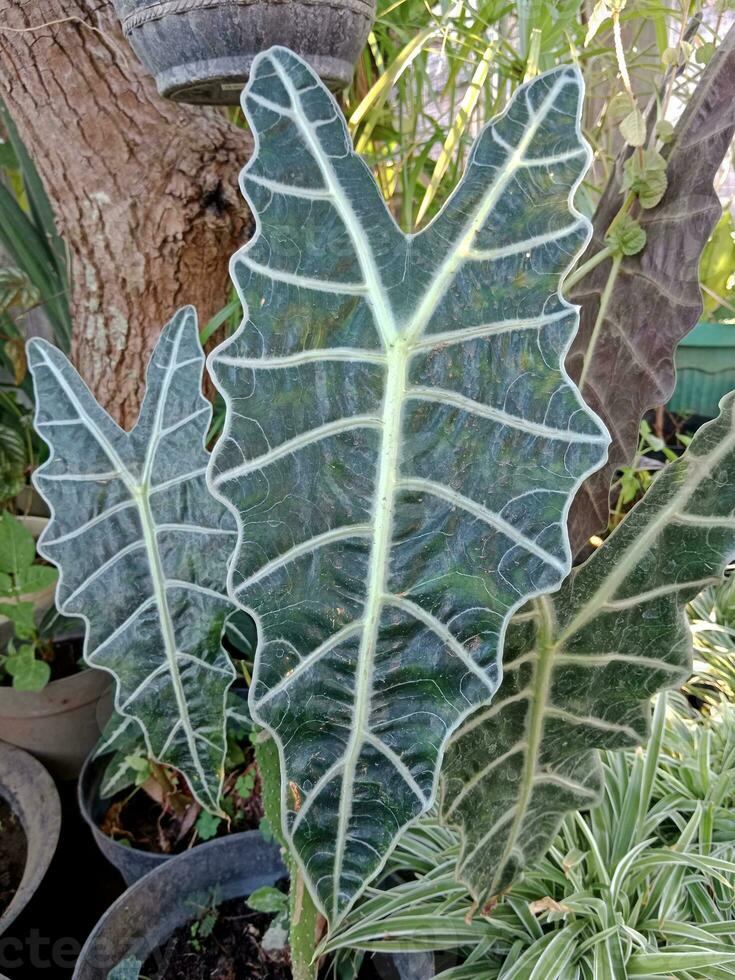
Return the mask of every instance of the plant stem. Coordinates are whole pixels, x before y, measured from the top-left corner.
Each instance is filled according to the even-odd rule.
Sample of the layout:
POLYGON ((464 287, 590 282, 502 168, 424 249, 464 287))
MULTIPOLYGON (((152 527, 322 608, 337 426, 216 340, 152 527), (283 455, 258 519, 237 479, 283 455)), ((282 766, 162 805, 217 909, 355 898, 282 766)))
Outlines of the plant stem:
POLYGON ((564 283, 564 288, 566 292, 588 275, 591 271, 608 258, 613 255, 613 250, 610 246, 606 246, 591 258, 569 274, 564 283))
POLYGON ((293 980, 315 980, 317 973, 317 964, 313 962, 320 921, 320 915, 305 884, 304 879, 293 862, 289 862, 291 867, 290 910, 290 926, 289 937, 293 980))
POLYGON ((166 797, 174 796, 175 788, 169 778, 163 766, 150 757, 149 763, 151 774, 163 791, 166 797))
POLYGON ((272 738, 256 744, 256 758, 260 772, 264 812, 274 836, 284 850, 284 858, 290 874, 290 886, 289 893, 290 915, 289 942, 291 955, 293 980, 316 980, 318 964, 313 962, 321 918, 305 885, 304 879, 292 856, 282 830, 280 791, 280 762, 276 745, 272 738))

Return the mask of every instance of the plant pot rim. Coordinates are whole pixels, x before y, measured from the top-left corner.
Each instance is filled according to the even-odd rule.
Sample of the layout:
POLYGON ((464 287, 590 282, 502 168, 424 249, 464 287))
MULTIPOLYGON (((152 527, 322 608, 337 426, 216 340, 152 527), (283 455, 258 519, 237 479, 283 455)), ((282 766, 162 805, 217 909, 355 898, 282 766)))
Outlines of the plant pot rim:
MULTIPOLYGON (((77 798, 79 809, 84 820, 95 838, 101 837, 109 847, 115 850, 122 855, 127 855, 131 852, 144 855, 152 862, 156 861, 164 864, 180 855, 144 850, 130 845, 124 844, 105 833, 94 818, 90 808, 85 790, 90 771, 96 764, 100 764, 104 756, 97 756, 94 748, 84 761, 77 782, 77 798)), ((196 845, 197 848, 203 846, 207 841, 196 845)), ((226 835, 230 837, 236 835, 226 835)))
POLYGON ((62 714, 68 711, 72 702, 77 709, 98 700, 101 694, 112 681, 111 675, 105 670, 86 667, 66 677, 51 681, 40 691, 19 691, 10 686, 0 686, 0 717, 26 719, 62 714))
POLYGON ((0 741, 0 794, 7 802, 20 821, 26 836, 27 856, 23 875, 15 895, 0 919, 0 935, 4 933, 29 901, 43 879, 55 852, 59 838, 61 823, 61 807, 55 784, 44 766, 27 752, 14 746, 0 741))
MULTIPOLYGON (((272 885, 287 874, 277 843, 265 841, 260 831, 251 830, 205 842, 193 849, 171 858, 142 877, 110 906, 91 931, 78 957, 73 980, 106 980, 110 970, 131 954, 144 961, 151 952, 165 943, 175 930, 191 918, 191 910, 187 911, 187 898, 218 885, 221 889, 219 901, 246 896, 265 884, 272 885)), ((410 970, 397 969, 402 980, 422 980, 434 975, 434 969, 417 972, 415 961, 410 970)), ((416 956, 408 952, 400 958, 416 956)))
MULTIPOLYGON (((247 852, 258 847, 265 848, 271 867, 244 869, 241 874, 246 877, 274 880, 274 872, 279 876, 287 874, 276 853, 276 846, 266 843, 259 830, 249 830, 206 842, 193 849, 172 857, 149 872, 126 890, 105 912, 89 934, 79 955, 72 980, 93 976, 103 980, 111 966, 96 967, 96 944, 109 957, 113 951, 117 963, 132 953, 144 959, 167 938, 180 922, 162 936, 156 935, 163 921, 167 928, 170 924, 163 913, 151 922, 152 932, 144 935, 136 934, 131 922, 142 902, 144 913, 146 897, 150 903, 151 895, 173 906, 184 903, 184 898, 174 886, 190 863, 212 869, 216 876, 218 861, 234 872, 234 877, 240 874, 241 862, 222 859, 219 852, 232 850, 235 858, 239 848, 247 852), (131 941, 125 952, 114 950, 116 924, 125 926, 125 941, 131 941), (166 877, 172 878, 166 885, 166 877)), ((235 891, 245 896, 250 891, 236 887, 235 891)))
MULTIPOLYGON (((187 14, 193 10, 197 12, 214 8, 233 6, 254 6, 261 5, 279 7, 287 7, 293 4, 294 0, 201 0, 194 6, 187 0, 118 0, 119 17, 123 31, 127 37, 135 28, 167 16, 187 14)), ((327 7, 339 11, 346 9, 370 18, 374 15, 374 0, 296 0, 301 6, 327 7)))

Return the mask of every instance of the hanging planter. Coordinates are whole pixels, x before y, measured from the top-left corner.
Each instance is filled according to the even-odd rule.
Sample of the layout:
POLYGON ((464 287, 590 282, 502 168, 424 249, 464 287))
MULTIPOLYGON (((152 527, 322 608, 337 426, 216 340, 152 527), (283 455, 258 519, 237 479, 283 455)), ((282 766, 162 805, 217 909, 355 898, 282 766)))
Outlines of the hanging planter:
POLYGON ((237 104, 254 56, 274 44, 286 46, 304 57, 327 84, 334 88, 344 87, 351 81, 354 64, 367 38, 375 13, 375 0, 114 0, 116 11, 125 33, 138 57, 155 79, 160 94, 175 101, 199 104, 237 104))

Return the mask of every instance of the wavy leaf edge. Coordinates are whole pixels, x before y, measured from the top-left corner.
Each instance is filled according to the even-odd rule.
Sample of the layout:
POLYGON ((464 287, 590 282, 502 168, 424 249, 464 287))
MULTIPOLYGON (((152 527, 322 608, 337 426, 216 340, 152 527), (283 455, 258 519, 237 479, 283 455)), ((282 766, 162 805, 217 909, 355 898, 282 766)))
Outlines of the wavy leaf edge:
MULTIPOLYGON (((574 206, 574 198, 591 162, 592 151, 583 134, 581 123, 584 88, 583 78, 578 68, 566 65, 540 74, 516 90, 514 98, 539 80, 572 72, 580 91, 575 124, 575 134, 584 155, 584 167, 569 190, 567 205, 570 214, 585 230, 584 240, 570 256, 567 265, 559 277, 556 290, 548 296, 557 300, 566 313, 575 313, 576 324, 559 352, 558 362, 553 364, 564 384, 577 400, 578 408, 596 426, 603 452, 576 480, 566 499, 562 521, 564 557, 559 569, 560 577, 552 589, 558 589, 572 568, 572 558, 567 521, 574 497, 588 477, 604 464, 610 437, 602 420, 584 401, 576 384, 566 370, 565 361, 578 325, 580 307, 563 297, 563 281, 587 246, 592 236, 592 223, 574 206)), ((253 151, 240 176, 241 191, 254 218, 255 228, 253 235, 230 259, 230 274, 243 308, 243 318, 236 332, 209 354, 207 365, 214 384, 226 404, 226 416, 222 436, 223 441, 230 436, 233 411, 233 400, 227 388, 218 378, 216 368, 218 358, 243 335, 249 325, 249 305, 235 273, 238 260, 256 247, 261 236, 262 224, 258 207, 246 188, 246 179, 259 158, 261 139, 257 126, 251 125, 253 151)), ((218 490, 215 473, 216 449, 208 467, 207 480, 211 493, 229 508, 237 523, 238 543, 229 564, 227 581, 228 593, 255 621, 258 633, 258 652, 262 649, 263 629, 257 609, 242 602, 234 579, 238 555, 242 549, 244 524, 240 513, 229 497, 218 490)), ((258 683, 260 660, 256 657, 250 693, 250 708, 253 719, 270 733, 276 742, 282 772, 281 795, 283 830, 286 839, 293 844, 288 821, 287 797, 289 788, 283 742, 276 731, 260 716, 254 692, 258 683)), ((251 68, 250 79, 242 95, 242 109, 248 119, 246 99, 261 64, 279 54, 295 59, 308 68, 305 62, 287 48, 275 46, 256 55, 251 68)), ((296 864, 303 875, 320 910, 331 922, 341 921, 358 896, 343 910, 328 910, 313 886, 309 871, 299 852, 292 846, 296 864)), ((501 113, 489 120, 477 136, 464 173, 456 189, 461 189, 483 135, 503 120, 513 105, 512 99, 501 113)), ((545 588, 523 596, 510 608, 500 629, 500 650, 512 614, 530 599, 550 591, 545 588)), ((375 869, 362 883, 362 888, 379 875, 407 824, 396 831, 390 846, 375 869)), ((439 755, 440 761, 454 732, 479 706, 473 703, 460 716, 444 738, 439 755)), ((409 241, 426 233, 438 223, 452 203, 453 194, 439 212, 427 225, 416 232, 405 236, 409 241)), ((440 765, 436 766, 431 793, 422 811, 427 812, 437 801, 440 778, 440 765)), ((353 155, 364 163, 355 151, 340 109, 334 97, 328 93, 353 155)), ((502 681, 502 664, 499 654, 497 658, 498 680, 495 691, 502 681)), ((396 232, 404 235, 391 213, 386 209, 396 232)), ((379 190, 372 173, 365 167, 378 194, 379 190)), ((411 822, 420 819, 421 812, 411 822)), ((386 392, 386 405, 390 395, 386 392)))
MULTIPOLYGON (((456 879, 466 885, 480 905, 503 891, 550 843, 564 816, 573 809, 594 807, 602 792, 601 765, 597 750, 631 748, 644 744, 650 734, 651 696, 681 684, 691 674, 692 642, 685 606, 700 590, 720 580, 728 563, 735 555, 735 499, 730 500, 729 513, 700 514, 684 510, 707 481, 721 487, 713 468, 729 456, 731 471, 735 454, 735 391, 720 399, 720 415, 700 428, 686 452, 658 474, 652 486, 601 547, 573 571, 560 592, 544 596, 516 618, 519 651, 507 666, 517 671, 531 658, 530 686, 517 681, 520 690, 466 722, 467 732, 457 729, 446 759, 452 763, 443 773, 440 804, 442 822, 458 834, 461 846, 456 879), (552 688, 555 672, 579 664, 581 669, 591 670, 618 663, 622 669, 650 671, 647 690, 614 720, 605 716, 578 717, 579 711, 553 702, 552 688), (711 535, 700 559, 701 566, 712 565, 698 577, 684 574, 693 560, 689 541, 679 564, 670 560, 660 574, 664 582, 619 598, 631 573, 631 561, 643 562, 642 548, 649 545, 649 558, 666 547, 665 535, 670 524, 711 535), (521 749, 523 754, 519 780, 520 815, 512 798, 492 800, 493 825, 475 840, 478 821, 469 817, 483 811, 479 797, 470 798, 492 771, 502 767, 521 749), (582 743, 541 763, 545 722, 559 712, 573 722, 607 729, 607 742, 598 746, 582 743), (646 604, 669 601, 676 607, 664 610, 670 617, 665 657, 653 658, 655 638, 641 631, 641 653, 625 649, 626 612, 645 621, 646 604), (450 794, 451 765, 462 765, 463 742, 472 726, 481 727, 487 721, 488 745, 499 741, 504 751, 483 756, 483 764, 469 781, 466 768, 450 794), (585 652, 582 640, 585 630, 605 631, 604 616, 618 612, 621 649, 585 652), (493 710, 500 714, 518 703, 529 703, 521 731, 512 729, 515 742, 508 748, 492 733, 493 710), (500 861, 489 876, 479 870, 483 849, 505 826, 508 813, 511 818, 511 847, 506 841, 500 861), (584 603, 569 602, 571 613, 561 619, 552 605, 568 594, 573 597, 575 584, 584 592, 585 576, 596 585, 584 603), (542 812, 532 797, 539 784, 557 782, 558 800, 542 812), (545 844, 542 850, 534 837, 530 857, 521 850, 520 865, 515 852, 520 833, 534 829, 545 844), (537 637, 546 627, 550 639, 546 646, 537 637), (522 637, 523 630, 531 631, 536 620, 537 636, 522 637), (709 441, 714 444, 700 456, 696 452, 709 441), (607 575, 599 571, 608 556, 610 550, 607 575), (622 540, 622 553, 615 561, 615 550, 622 540), (719 528, 723 539, 721 543, 713 537, 719 528), (540 710, 534 699, 541 694, 540 710)), ((618 703, 625 692, 625 680, 618 681, 618 703)), ((614 674, 603 687, 614 692, 614 674)), ((467 742, 466 757, 471 758, 472 750, 467 742)))
MULTIPOLYGON (((57 362, 52 370, 58 382, 64 369, 68 369, 83 398, 88 400, 93 410, 99 412, 105 424, 109 425, 116 437, 128 441, 133 440, 139 425, 143 422, 146 399, 153 401, 154 397, 161 394, 156 383, 152 383, 152 374, 157 356, 171 337, 177 334, 175 354, 183 336, 199 352, 194 356, 198 362, 197 371, 198 382, 191 390, 191 404, 197 406, 191 415, 181 420, 184 426, 197 419, 204 417, 205 425, 197 424, 201 430, 199 441, 192 451, 209 457, 206 445, 208 428, 212 413, 212 406, 203 396, 201 387, 204 374, 205 356, 198 339, 196 312, 192 306, 181 308, 164 327, 151 354, 146 371, 145 398, 138 418, 130 430, 125 430, 101 407, 88 387, 66 356, 53 345, 41 338, 31 338, 26 345, 31 370, 33 374, 37 400, 34 418, 34 424, 43 439, 43 427, 49 424, 49 419, 43 419, 42 414, 46 407, 40 397, 36 372, 39 366, 33 363, 37 354, 45 366, 51 367, 51 362, 57 362)), ((221 742, 221 762, 211 778, 204 767, 195 763, 195 775, 201 779, 200 786, 192 776, 192 771, 182 770, 197 801, 206 809, 212 812, 219 812, 219 799, 224 779, 224 763, 226 747, 226 728, 227 724, 226 701, 230 685, 236 678, 236 670, 220 645, 219 655, 215 658, 216 664, 209 665, 202 661, 203 665, 223 674, 226 686, 223 691, 222 716, 219 731, 221 742)), ((162 764, 172 764, 165 754, 156 750, 152 744, 150 731, 138 716, 126 709, 127 705, 122 700, 120 676, 113 668, 103 663, 95 662, 93 658, 99 647, 91 648, 92 619, 84 612, 75 609, 69 611, 68 615, 78 618, 84 623, 83 660, 89 667, 104 671, 114 679, 114 707, 119 723, 118 732, 132 724, 139 731, 150 757, 162 764)), ((33 474, 33 485, 47 503, 50 514, 49 520, 37 543, 38 552, 58 569, 55 597, 56 606, 63 613, 67 604, 81 589, 75 589, 70 596, 63 597, 67 587, 67 579, 62 562, 47 551, 45 545, 52 543, 57 523, 57 509, 53 499, 44 489, 42 482, 59 457, 54 441, 47 441, 49 452, 48 458, 33 474)), ((224 635, 225 623, 236 608, 224 594, 220 598, 230 604, 230 612, 225 614, 221 635, 224 635)), ((139 514, 144 542, 150 530, 146 527, 144 517, 139 514)), ((77 394, 72 390, 73 398, 68 398, 77 410, 81 419, 85 410, 74 404, 77 394)), ((173 376, 181 365, 168 364, 163 368, 173 376)), ((90 519, 90 524, 104 523, 104 512, 90 519)), ((86 530, 83 524, 78 530, 68 533, 70 538, 80 536, 86 530)), ((168 388, 163 391, 162 412, 167 406, 168 388)), ((213 528, 214 533, 235 535, 235 530, 227 531, 213 528)), ((132 505, 140 511, 135 501, 132 490, 128 488, 132 505)), ((158 446, 165 430, 157 432, 158 446)), ((146 560, 150 562, 149 549, 146 544, 146 560)), ((90 426, 89 431, 92 438, 98 438, 90 426)), ((155 572, 149 565, 152 579, 156 578, 155 572)), ((180 695, 187 701, 183 690, 180 695)), ((104 571, 107 562, 99 569, 104 571)), ((91 426, 96 422, 90 418, 91 426)), ((188 721, 188 701, 186 715, 188 721)), ((174 679, 173 686, 178 686, 174 679)), ((64 384, 59 382, 65 391, 64 384)), ((121 463, 123 469, 128 469, 121 463)), ((154 520, 153 525, 158 530, 154 520)), ((103 743, 102 748, 108 747, 103 743)))

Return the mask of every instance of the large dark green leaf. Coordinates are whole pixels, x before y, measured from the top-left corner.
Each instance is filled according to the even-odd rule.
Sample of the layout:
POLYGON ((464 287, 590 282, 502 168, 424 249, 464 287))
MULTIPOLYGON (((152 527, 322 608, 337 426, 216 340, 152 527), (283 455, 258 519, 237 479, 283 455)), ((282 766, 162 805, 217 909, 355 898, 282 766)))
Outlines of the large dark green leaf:
POLYGON ((306 64, 278 47, 255 60, 243 103, 258 146, 241 182, 258 222, 257 236, 233 259, 233 275, 248 315, 239 332, 215 352, 209 364, 227 405, 226 429, 213 458, 210 484, 236 512, 241 534, 228 588, 257 618, 261 639, 250 696, 253 718, 273 732, 280 750, 284 785, 284 826, 319 906, 336 922, 381 867, 402 828, 432 805, 445 741, 462 718, 493 695, 498 683, 498 655, 507 619, 520 602, 558 586, 570 567, 565 521, 570 500, 580 482, 605 457, 606 435, 563 372, 562 362, 578 316, 557 292, 561 278, 588 237, 588 224, 569 203, 590 159, 579 130, 582 81, 574 69, 555 70, 520 88, 505 114, 486 128, 474 147, 467 174, 439 216, 420 235, 404 236, 392 219, 367 168, 353 152, 338 106, 306 64))
POLYGON ((101 408, 62 353, 44 341, 34 340, 27 345, 37 400, 36 427, 50 447, 51 457, 34 475, 35 484, 51 509, 51 520, 39 542, 39 552, 61 569, 56 603, 63 614, 82 617, 86 622, 85 657, 88 664, 108 670, 116 679, 116 712, 139 725, 150 756, 183 772, 200 802, 209 809, 217 809, 225 756, 225 699, 235 672, 220 642, 226 618, 234 608, 224 591, 227 561, 235 542, 234 518, 209 494, 204 480, 208 456, 204 444, 212 409, 200 392, 203 361, 194 312, 190 309, 179 312, 162 333, 149 365, 145 398, 137 424, 130 433, 123 432, 101 408))
MULTIPOLYGON (((735 129, 735 30, 733 26, 708 66, 676 127, 667 165, 668 188, 659 205, 638 215, 648 240, 642 253, 622 259, 603 317, 598 324, 601 302, 611 269, 611 259, 600 264, 573 289, 572 298, 581 305, 581 322, 566 364, 575 380, 584 373, 583 395, 605 421, 613 437, 607 464, 586 481, 570 512, 570 536, 575 554, 591 535, 607 527, 610 480, 619 466, 630 462, 636 450, 640 420, 646 410, 665 403, 673 392, 675 382, 674 355, 677 344, 696 324, 703 310, 697 270, 701 253, 721 214, 721 205, 712 183, 730 145, 735 129)), ((602 249, 607 231, 621 204, 622 158, 601 200, 593 220, 594 235, 585 259, 602 249)))
POLYGON ((458 874, 481 903, 502 889, 527 865, 545 852, 565 812, 594 805, 602 788, 596 749, 639 745, 647 739, 650 695, 687 678, 691 662, 691 639, 683 608, 703 587, 718 580, 735 550, 735 393, 723 400, 721 416, 698 432, 685 456, 662 471, 643 499, 591 559, 575 570, 556 595, 538 599, 515 617, 507 633, 502 686, 492 705, 471 717, 449 746, 443 774, 442 817, 462 830, 463 841, 458 874))

